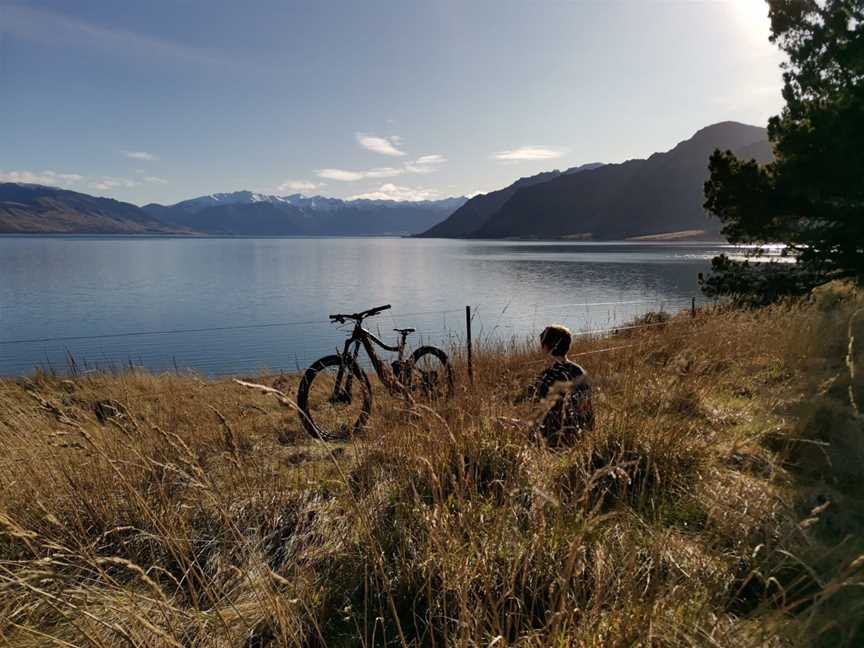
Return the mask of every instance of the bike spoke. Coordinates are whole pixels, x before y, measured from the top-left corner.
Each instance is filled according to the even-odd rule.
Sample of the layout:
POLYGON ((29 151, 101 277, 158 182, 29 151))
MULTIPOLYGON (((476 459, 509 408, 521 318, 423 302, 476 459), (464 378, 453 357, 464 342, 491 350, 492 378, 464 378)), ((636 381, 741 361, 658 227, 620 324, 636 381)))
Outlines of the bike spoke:
POLYGON ((431 400, 437 400, 447 398, 451 387, 448 369, 439 357, 431 353, 426 353, 416 359, 412 379, 412 390, 421 397, 431 400))
POLYGON ((350 435, 356 422, 363 413, 364 395, 362 387, 357 380, 347 380, 345 374, 337 381, 339 366, 321 368, 310 386, 308 398, 308 413, 317 427, 325 436, 344 437, 350 435))

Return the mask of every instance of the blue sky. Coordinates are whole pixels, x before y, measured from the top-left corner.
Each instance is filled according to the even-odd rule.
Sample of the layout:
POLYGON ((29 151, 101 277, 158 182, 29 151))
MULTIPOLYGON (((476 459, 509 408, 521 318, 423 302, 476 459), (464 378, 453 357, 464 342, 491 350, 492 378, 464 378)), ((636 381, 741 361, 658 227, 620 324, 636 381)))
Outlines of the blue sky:
POLYGON ((780 109, 780 54, 768 41, 767 6, 760 0, 653 1, 649 0, 380 0, 120 1, 116 0, 0 1, 0 180, 43 182, 141 204, 152 201, 168 203, 211 192, 244 189, 269 192, 421 199, 488 191, 508 184, 518 177, 593 161, 615 162, 667 149, 709 123, 730 119, 761 125, 780 109))

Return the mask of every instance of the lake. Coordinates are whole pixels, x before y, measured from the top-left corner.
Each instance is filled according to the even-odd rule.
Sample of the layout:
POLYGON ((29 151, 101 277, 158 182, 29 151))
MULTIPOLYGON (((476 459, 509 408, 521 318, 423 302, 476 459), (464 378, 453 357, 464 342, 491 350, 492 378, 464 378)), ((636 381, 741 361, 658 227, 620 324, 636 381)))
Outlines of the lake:
POLYGON ((696 275, 709 267, 710 257, 730 247, 717 244, 472 241, 386 238, 199 238, 47 236, 0 236, 0 375, 21 375, 42 367, 65 371, 72 356, 80 369, 140 365, 155 370, 190 368, 209 375, 254 372, 261 369, 294 371, 340 346, 346 333, 328 322, 328 313, 353 312, 390 302, 394 309, 368 321, 369 328, 391 342, 393 326, 418 328, 413 342, 459 343, 465 339, 465 305, 472 306, 474 340, 524 338, 552 322, 563 323, 575 330, 604 330, 650 310, 687 308, 693 295, 701 302, 696 275))

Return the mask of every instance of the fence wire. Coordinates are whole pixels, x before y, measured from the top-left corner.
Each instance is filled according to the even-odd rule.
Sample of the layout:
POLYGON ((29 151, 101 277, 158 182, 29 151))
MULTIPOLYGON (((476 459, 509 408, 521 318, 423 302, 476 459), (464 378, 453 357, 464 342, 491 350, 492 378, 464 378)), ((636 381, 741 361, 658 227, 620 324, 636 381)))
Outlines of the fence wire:
MULTIPOLYGON (((141 366, 155 370, 190 369, 214 376, 270 370, 299 371, 319 356, 341 350, 350 327, 331 327, 326 314, 314 319, 240 323, 222 326, 178 328, 141 331, 122 331, 80 335, 35 336, 31 338, 0 339, 0 375, 23 374, 38 367, 54 371, 63 366, 86 370, 114 370, 131 366, 141 366), (248 336, 248 332, 271 330, 267 335, 248 336), (198 336, 190 341, 184 336, 198 336), (169 342, 171 335, 178 339, 169 342)), ((556 320, 573 328, 576 336, 595 335, 655 326, 660 323, 626 324, 650 311, 689 308, 693 298, 680 298, 538 304, 515 306, 512 302, 497 308, 482 304, 471 307, 475 346, 528 337, 566 309, 556 320), (596 312, 602 308, 611 309, 603 313, 596 312)), ((459 348, 466 342, 464 307, 406 312, 391 311, 365 322, 367 328, 390 344, 389 322, 396 324, 410 318, 420 318, 415 335, 410 339, 415 347, 425 343, 459 348)))

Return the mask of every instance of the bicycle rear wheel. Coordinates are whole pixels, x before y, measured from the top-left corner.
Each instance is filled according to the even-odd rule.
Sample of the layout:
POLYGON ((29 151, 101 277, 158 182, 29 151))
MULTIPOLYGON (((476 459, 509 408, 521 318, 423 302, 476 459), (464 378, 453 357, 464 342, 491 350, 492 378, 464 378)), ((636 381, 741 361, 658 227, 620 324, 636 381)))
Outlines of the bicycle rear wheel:
POLYGON ((312 436, 326 440, 344 439, 362 430, 365 426, 371 412, 372 402, 371 387, 367 376, 352 359, 336 355, 321 358, 310 366, 303 375, 298 390, 297 402, 301 411, 300 416, 304 429, 312 436))
POLYGON ((421 346, 412 355, 412 368, 410 385, 413 393, 429 400, 448 400, 453 397, 455 384, 453 369, 445 352, 435 347, 429 346, 421 346))

